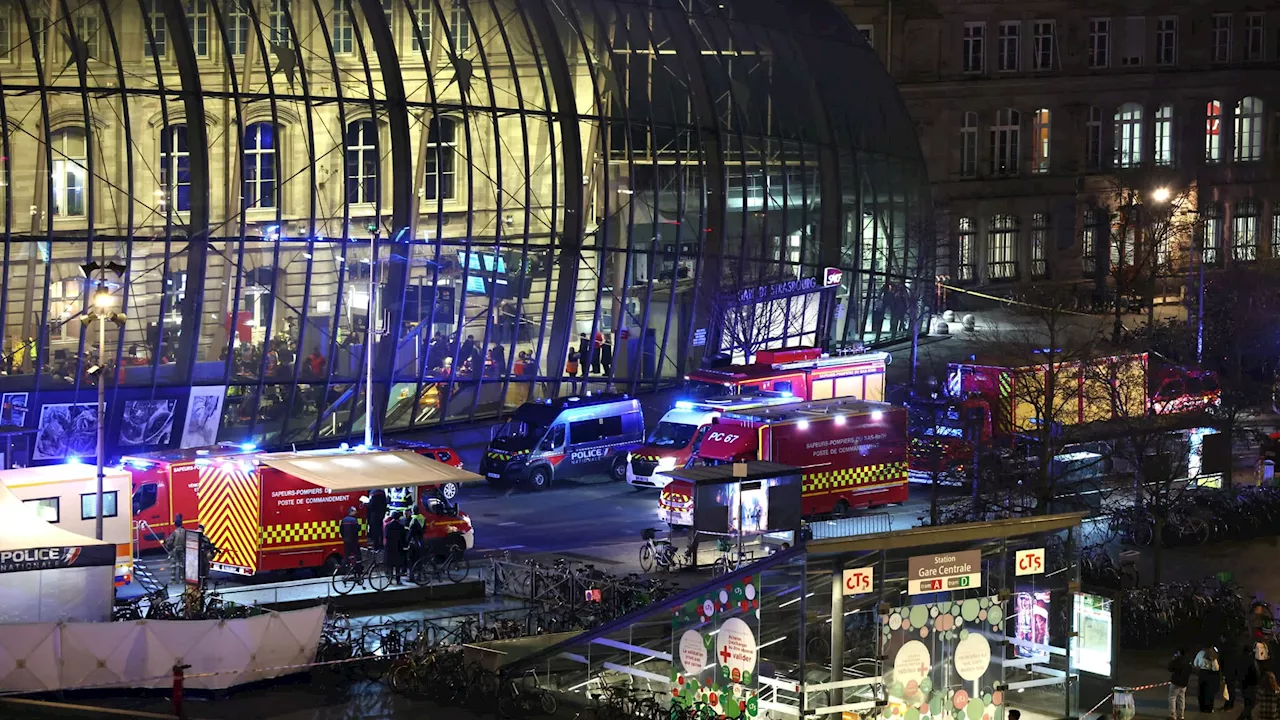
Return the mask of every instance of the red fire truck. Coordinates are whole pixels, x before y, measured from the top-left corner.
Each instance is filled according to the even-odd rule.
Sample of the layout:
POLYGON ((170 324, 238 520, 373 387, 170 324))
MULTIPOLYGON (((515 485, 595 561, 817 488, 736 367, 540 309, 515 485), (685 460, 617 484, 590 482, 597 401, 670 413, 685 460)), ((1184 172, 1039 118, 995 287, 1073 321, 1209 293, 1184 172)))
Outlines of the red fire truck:
MULTIPOLYGON (((908 497, 906 444, 907 416, 905 409, 884 403, 846 399, 749 409, 720 415, 708 431, 690 465, 728 463, 745 460, 767 460, 801 468, 803 473, 801 513, 807 516, 835 513, 904 502, 908 497)), ((693 519, 693 488, 686 481, 672 480, 662 491, 659 502, 660 515, 672 526, 691 526, 693 519)))
POLYGON ((470 549, 475 542, 470 518, 435 493, 443 484, 480 481, 480 476, 425 457, 413 451, 368 450, 359 448, 225 457, 199 464, 198 514, 211 541, 222 550, 212 569, 245 576, 267 571, 336 565, 344 552, 338 526, 350 507, 358 508, 363 532, 367 532, 363 500, 372 489, 385 488, 392 505, 410 493, 427 520, 425 537, 439 545, 470 549))
POLYGON ((200 475, 197 463, 219 462, 252 454, 257 449, 250 445, 243 446, 227 444, 208 448, 171 450, 125 456, 121 463, 133 476, 132 504, 134 521, 147 523, 138 534, 139 551, 159 548, 163 539, 173 532, 175 517, 181 515, 187 528, 195 528, 200 520, 197 499, 200 475))
POLYGON ((754 363, 745 365, 729 365, 698 370, 686 377, 692 394, 699 398, 748 393, 756 391, 788 392, 804 400, 822 400, 834 398, 853 398, 875 401, 884 401, 886 367, 890 359, 888 353, 879 352, 834 356, 824 355, 818 348, 790 348, 758 351, 754 363))

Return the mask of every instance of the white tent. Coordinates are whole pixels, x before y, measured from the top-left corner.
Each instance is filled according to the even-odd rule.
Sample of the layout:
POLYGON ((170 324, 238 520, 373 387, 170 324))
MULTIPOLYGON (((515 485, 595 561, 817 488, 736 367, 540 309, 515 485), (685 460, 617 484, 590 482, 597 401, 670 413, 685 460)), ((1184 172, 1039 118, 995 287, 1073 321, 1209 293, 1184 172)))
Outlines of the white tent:
POLYGON ((4 486, 0 483, 0 624, 67 621, 101 621, 109 619, 114 598, 115 545, 67 531, 39 518, 4 486))

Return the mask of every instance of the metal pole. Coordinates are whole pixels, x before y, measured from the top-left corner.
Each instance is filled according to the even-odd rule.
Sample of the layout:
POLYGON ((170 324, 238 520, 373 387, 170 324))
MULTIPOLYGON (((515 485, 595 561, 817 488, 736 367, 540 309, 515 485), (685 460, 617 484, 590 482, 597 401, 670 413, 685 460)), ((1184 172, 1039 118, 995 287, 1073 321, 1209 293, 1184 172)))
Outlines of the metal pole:
POLYGON ((373 370, 374 354, 373 349, 375 306, 375 294, 376 290, 375 273, 377 265, 376 248, 378 235, 376 231, 371 239, 367 315, 365 346, 366 354, 366 420, 364 432, 364 446, 373 447, 373 370))
POLYGON ((105 425, 106 421, 105 402, 105 383, 107 370, 105 364, 105 317, 98 311, 95 316, 99 331, 98 338, 98 370, 97 375, 98 391, 97 414, 97 473, 95 535, 96 539, 103 540, 103 510, 105 451, 105 425))
POLYGON ((1204 326, 1204 314, 1205 266, 1203 240, 1202 242, 1199 254, 1199 278, 1198 301, 1197 336, 1197 365, 1201 365, 1202 361, 1204 326))

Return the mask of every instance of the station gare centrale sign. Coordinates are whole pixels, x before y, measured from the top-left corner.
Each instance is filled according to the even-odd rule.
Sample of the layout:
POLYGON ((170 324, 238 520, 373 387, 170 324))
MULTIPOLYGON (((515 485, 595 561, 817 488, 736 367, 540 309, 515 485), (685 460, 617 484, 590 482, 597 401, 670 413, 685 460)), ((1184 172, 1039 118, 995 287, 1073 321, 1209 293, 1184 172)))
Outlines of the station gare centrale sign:
POLYGON ((981 550, 970 550, 958 552, 916 556, 910 557, 908 563, 908 595, 965 590, 981 587, 981 550))

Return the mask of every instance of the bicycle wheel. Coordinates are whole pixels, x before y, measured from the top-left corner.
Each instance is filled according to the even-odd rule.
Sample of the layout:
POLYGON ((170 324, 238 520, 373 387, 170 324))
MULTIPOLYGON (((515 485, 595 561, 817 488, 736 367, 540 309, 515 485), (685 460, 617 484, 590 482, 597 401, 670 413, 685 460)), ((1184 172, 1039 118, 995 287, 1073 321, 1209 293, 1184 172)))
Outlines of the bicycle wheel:
POLYGON ((430 561, 425 557, 414 562, 409 571, 408 577, 410 582, 420 585, 427 584, 431 577, 431 572, 430 561))
POLYGON ((445 575, 451 582, 456 583, 460 582, 465 579, 469 575, 470 565, 465 555, 454 552, 451 552, 447 558, 443 569, 445 575))
POLYGON ((639 563, 643 571, 647 573, 652 571, 654 566, 654 553, 653 549, 650 545, 646 544, 641 547, 639 554, 639 563))
POLYGON ((545 691, 538 691, 539 696, 538 699, 539 705, 544 714, 550 716, 554 715, 558 708, 558 703, 556 698, 551 692, 545 691))
POLYGON ((379 592, 386 590, 391 585, 391 569, 383 563, 379 563, 370 568, 367 578, 372 589, 379 592))
POLYGON ((334 591, 341 595, 346 595, 350 593, 359 582, 359 576, 357 572, 349 566, 344 564, 338 567, 334 572, 331 582, 334 591))

